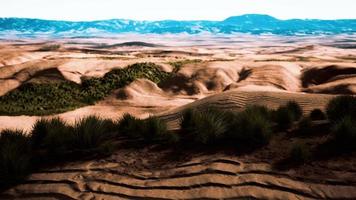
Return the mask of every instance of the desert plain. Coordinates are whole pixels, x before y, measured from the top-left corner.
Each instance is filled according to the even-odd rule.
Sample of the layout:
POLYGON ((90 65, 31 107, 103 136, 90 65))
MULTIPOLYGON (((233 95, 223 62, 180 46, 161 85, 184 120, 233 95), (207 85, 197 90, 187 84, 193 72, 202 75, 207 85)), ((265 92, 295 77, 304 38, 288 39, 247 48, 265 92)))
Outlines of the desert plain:
MULTIPOLYGON (((123 35, 114 37, 92 38, 6 39, 0 41, 0 95, 4 95, 27 83, 41 83, 60 82, 66 80, 80 84, 83 78, 103 76, 112 69, 123 68, 136 63, 154 63, 167 73, 177 69, 175 76, 165 82, 157 84, 147 79, 138 79, 127 85, 116 90, 95 104, 72 109, 64 112, 44 116, 28 115, 0 115, 0 129, 18 129, 30 131, 37 119, 59 117, 70 124, 86 116, 94 115, 110 119, 119 119, 126 113, 144 119, 150 116, 156 116, 165 121, 170 130, 179 130, 179 120, 182 112, 188 108, 200 108, 211 106, 222 110, 239 111, 250 105, 263 105, 271 109, 275 109, 291 100, 296 101, 302 108, 305 115, 316 109, 324 110, 329 101, 338 95, 351 95, 356 93, 356 36, 351 35, 319 36, 280 36, 268 35, 254 36, 242 35, 164 35, 123 35)), ((312 137, 290 137, 286 134, 280 134, 265 147, 249 153, 237 153, 230 149, 218 148, 207 149, 195 147, 181 147, 157 149, 153 146, 138 148, 120 148, 109 157, 72 162, 39 170, 32 174, 22 183, 6 190, 0 195, 0 199, 181 199, 356 199, 356 163, 355 154, 329 159, 323 159, 306 163, 301 166, 278 170, 273 167, 273 163, 285 157, 291 143, 301 141, 314 146, 327 140, 321 125, 312 137)))

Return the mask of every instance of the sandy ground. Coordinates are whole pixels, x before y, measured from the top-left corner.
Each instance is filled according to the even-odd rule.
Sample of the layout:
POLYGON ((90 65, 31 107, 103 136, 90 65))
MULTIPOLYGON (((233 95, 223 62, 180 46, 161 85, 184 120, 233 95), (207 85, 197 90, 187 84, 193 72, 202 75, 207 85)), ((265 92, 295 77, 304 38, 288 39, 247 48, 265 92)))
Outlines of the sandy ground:
MULTIPOLYGON (((128 35, 115 38, 75 38, 52 40, 19 40, 13 41, 1 40, 0 45, 0 96, 31 80, 47 78, 38 76, 38 72, 54 68, 59 77, 80 83, 80 78, 84 76, 102 76, 112 68, 125 67, 136 62, 153 62, 162 66, 162 70, 171 71, 169 62, 198 59, 202 61, 185 64, 174 79, 162 85, 157 85, 147 80, 140 79, 121 89, 97 104, 57 115, 70 123, 84 116, 95 114, 107 118, 118 119, 126 112, 142 118, 152 115, 158 115, 167 121, 172 129, 178 128, 177 120, 181 111, 186 108, 212 105, 223 109, 238 110, 254 103, 274 108, 292 99, 300 103, 306 113, 315 108, 323 109, 329 100, 338 94, 356 94, 356 49, 345 48, 345 44, 354 44, 355 36, 286 37, 264 36, 248 36, 244 35, 213 37, 209 36, 148 36, 128 35), (42 47, 52 43, 60 44, 61 48, 51 51, 37 51, 42 47), (141 41, 156 44, 150 47, 143 45, 121 45, 123 42, 141 41)), ((132 153, 126 153, 133 158, 128 161, 116 160, 117 154, 109 159, 74 164, 33 174, 27 182, 6 192, 8 198, 81 199, 216 199, 227 198, 234 199, 243 198, 274 199, 356 199, 356 174, 352 169, 341 172, 331 167, 327 171, 333 174, 328 181, 304 174, 300 176, 292 172, 277 173, 271 169, 270 163, 256 159, 255 163, 237 156, 216 155, 207 157, 199 156, 183 162, 172 162, 168 169, 134 169, 127 171, 127 162, 137 159, 147 164, 151 162, 132 153), (349 180, 344 179, 349 175, 349 180)), ((0 116, 0 129, 12 128, 31 130, 33 123, 40 117, 34 116, 0 116)), ((130 163, 130 167, 137 165, 130 163)))

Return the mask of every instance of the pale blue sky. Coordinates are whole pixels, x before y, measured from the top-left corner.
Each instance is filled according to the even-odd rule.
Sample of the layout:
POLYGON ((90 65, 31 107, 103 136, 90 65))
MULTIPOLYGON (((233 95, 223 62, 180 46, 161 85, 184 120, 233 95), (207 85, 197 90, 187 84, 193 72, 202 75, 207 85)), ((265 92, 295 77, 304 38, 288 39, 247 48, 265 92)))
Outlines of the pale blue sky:
POLYGON ((222 20, 230 16, 252 13, 267 14, 274 16, 281 19, 296 18, 338 19, 343 18, 356 19, 356 0, 0 0, 0 17, 24 17, 48 19, 75 20, 75 21, 82 20, 110 19, 115 18, 125 19, 148 20, 176 19, 179 20, 198 20, 202 19, 213 20, 222 20))

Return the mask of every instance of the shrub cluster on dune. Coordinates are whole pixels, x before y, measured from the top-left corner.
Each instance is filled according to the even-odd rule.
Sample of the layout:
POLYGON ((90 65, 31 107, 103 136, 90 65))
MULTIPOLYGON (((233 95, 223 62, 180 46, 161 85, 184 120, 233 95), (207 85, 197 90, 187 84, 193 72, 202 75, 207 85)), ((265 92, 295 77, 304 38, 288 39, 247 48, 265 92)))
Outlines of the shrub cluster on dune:
POLYGON ((3 96, 0 97, 0 115, 43 115, 63 112, 94 103, 102 99, 108 95, 114 90, 125 86, 137 79, 141 78, 145 78, 157 83, 165 80, 173 74, 167 72, 161 71, 157 65, 153 63, 137 63, 122 69, 115 69, 107 73, 101 78, 95 78, 83 79, 81 85, 68 81, 56 83, 44 83, 40 84, 32 83, 27 83, 3 96))
MULTIPOLYGON (((157 117, 150 117, 146 119, 139 119, 126 113, 119 121, 106 120, 93 116, 81 119, 73 125, 69 125, 58 118, 38 120, 29 135, 17 130, 6 130, 0 133, 0 187, 15 183, 24 178, 34 169, 39 168, 47 162, 62 162, 78 158, 109 155, 115 150, 120 138, 124 137, 141 145, 165 145, 170 146, 174 145, 187 144, 207 146, 217 145, 230 146, 242 150, 249 150, 264 147, 277 134, 294 131, 298 136, 307 136, 311 134, 315 119, 310 116, 317 116, 315 120, 320 120, 321 116, 325 116, 321 110, 313 111, 308 115, 304 116, 301 107, 295 102, 289 102, 275 110, 271 110, 263 106, 251 106, 240 112, 226 111, 211 107, 199 109, 188 109, 183 112, 180 123, 181 127, 179 131, 168 130, 166 123, 157 117)), ((356 114, 352 107, 345 111, 341 105, 352 105, 356 104, 356 98, 340 96, 332 100, 326 108, 328 120, 331 131, 325 143, 321 144, 316 148, 303 143, 296 143, 292 145, 286 161, 290 164, 303 164, 316 156, 319 152, 323 151, 331 155, 356 151, 356 114), (343 116, 339 115, 343 111, 343 116)))

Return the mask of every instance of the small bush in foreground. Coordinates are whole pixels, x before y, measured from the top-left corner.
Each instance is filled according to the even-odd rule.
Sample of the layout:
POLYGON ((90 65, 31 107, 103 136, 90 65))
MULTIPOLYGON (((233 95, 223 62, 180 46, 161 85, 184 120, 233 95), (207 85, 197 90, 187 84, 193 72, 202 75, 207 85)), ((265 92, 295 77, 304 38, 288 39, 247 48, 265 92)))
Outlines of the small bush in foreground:
POLYGON ((34 148, 39 149, 44 149, 50 152, 55 154, 65 152, 71 149, 73 145, 73 136, 71 128, 65 122, 58 118, 53 118, 51 119, 41 119, 36 122, 32 131, 31 137, 34 148))
POLYGON ((346 116, 348 116, 354 119, 356 119, 356 97, 352 96, 340 96, 336 97, 329 102, 326 109, 327 115, 330 121, 336 121, 340 120, 346 116))
POLYGON ((140 133, 143 128, 143 120, 137 118, 129 114, 124 114, 120 121, 118 123, 119 132, 131 138, 137 138, 139 137, 141 133, 140 133))
POLYGON ((332 137, 329 141, 335 151, 340 152, 348 152, 355 151, 356 149, 356 120, 348 116, 347 116, 336 123, 332 130, 332 137))
POLYGON ((288 161, 292 162, 294 164, 302 164, 306 162, 306 161, 310 159, 311 155, 309 148, 305 144, 299 143, 293 145, 289 152, 288 159, 288 161))
POLYGON ((312 132, 312 121, 309 117, 305 117, 303 118, 298 123, 298 131, 297 129, 298 135, 306 136, 311 134, 312 132))
POLYGON ((264 145, 268 143, 271 137, 272 129, 271 121, 268 118, 268 110, 262 107, 251 107, 246 109, 246 110, 242 112, 237 114, 235 118, 231 123, 229 127, 228 138, 232 139, 239 145, 244 144, 242 145, 257 146, 264 145))
POLYGON ((31 168, 31 147, 29 138, 21 131, 17 131, 3 130, 0 135, 0 186, 3 185, 14 183, 22 179, 30 172, 31 168))
POLYGON ((326 115, 325 114, 321 109, 315 109, 313 110, 312 110, 309 116, 311 120, 324 120, 326 119, 326 115))
POLYGON ((72 130, 73 130, 74 141, 73 142, 74 144, 73 149, 79 149, 83 150, 95 148, 99 147, 106 142, 113 139, 116 135, 114 128, 113 122, 110 120, 103 120, 98 117, 94 116, 89 116, 77 121, 72 130))
POLYGON ((227 130, 227 124, 225 120, 225 113, 216 109, 208 108, 207 110, 201 111, 190 109, 184 112, 181 123, 181 127, 183 131, 187 133, 189 137, 193 139, 196 143, 206 144, 215 142, 223 137, 227 130))
POLYGON ((297 102, 293 101, 289 101, 285 106, 293 115, 293 121, 297 121, 302 117, 303 111, 299 104, 297 102))
POLYGON ((176 134, 170 131, 168 131, 167 124, 163 121, 160 119, 156 117, 149 117, 149 118, 145 120, 145 125, 143 131, 143 137, 144 137, 146 141, 153 141, 153 140, 158 142, 163 143, 171 144, 179 142, 179 136, 176 134))
POLYGON ((284 130, 288 129, 292 127, 294 121, 298 121, 302 116, 302 110, 298 103, 294 102, 295 101, 291 101, 286 104, 287 105, 281 106, 276 110, 272 112, 272 118, 275 123, 277 123, 277 125, 280 130, 284 130))
POLYGON ((273 111, 273 121, 278 124, 277 125, 278 129, 283 130, 290 129, 294 121, 294 116, 292 112, 285 107, 279 107, 277 110, 273 111))
POLYGON ((167 124, 159 118, 155 117, 150 117, 144 120, 139 119, 129 114, 125 114, 119 122, 119 132, 120 132, 129 137, 138 139, 142 139, 148 142, 152 142, 157 141, 163 143, 175 143, 179 141, 178 135, 168 131, 167 124))

